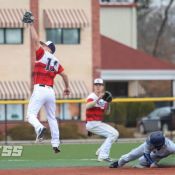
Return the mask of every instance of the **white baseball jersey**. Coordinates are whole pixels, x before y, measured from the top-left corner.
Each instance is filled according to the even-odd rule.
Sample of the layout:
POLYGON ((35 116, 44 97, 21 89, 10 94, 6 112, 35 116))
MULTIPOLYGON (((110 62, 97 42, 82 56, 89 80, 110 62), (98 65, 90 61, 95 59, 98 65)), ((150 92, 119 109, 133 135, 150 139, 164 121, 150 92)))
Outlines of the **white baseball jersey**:
MULTIPOLYGON (((113 143, 117 140, 119 135, 118 131, 109 125, 103 122, 102 122, 104 114, 104 107, 105 103, 100 103, 96 102, 95 106, 91 107, 93 108, 86 109, 86 122, 87 120, 86 129, 89 131, 93 133, 107 138, 97 151, 98 159, 105 159, 109 158, 110 150, 113 143)), ((97 101, 99 97, 94 93, 91 93, 87 98, 87 103, 93 101, 97 101)))

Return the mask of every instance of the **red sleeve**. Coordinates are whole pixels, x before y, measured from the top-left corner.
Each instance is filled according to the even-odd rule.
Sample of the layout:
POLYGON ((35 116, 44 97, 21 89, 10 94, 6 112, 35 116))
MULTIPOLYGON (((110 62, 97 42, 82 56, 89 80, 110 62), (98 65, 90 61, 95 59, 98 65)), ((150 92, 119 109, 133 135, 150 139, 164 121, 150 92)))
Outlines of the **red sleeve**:
POLYGON ((94 101, 94 99, 90 98, 88 100, 87 98, 87 103, 90 102, 94 101))
POLYGON ((57 74, 59 74, 64 71, 64 69, 60 64, 58 70, 57 74))
POLYGON ((44 54, 44 50, 41 46, 37 51, 36 49, 36 60, 37 60, 41 59, 44 54))

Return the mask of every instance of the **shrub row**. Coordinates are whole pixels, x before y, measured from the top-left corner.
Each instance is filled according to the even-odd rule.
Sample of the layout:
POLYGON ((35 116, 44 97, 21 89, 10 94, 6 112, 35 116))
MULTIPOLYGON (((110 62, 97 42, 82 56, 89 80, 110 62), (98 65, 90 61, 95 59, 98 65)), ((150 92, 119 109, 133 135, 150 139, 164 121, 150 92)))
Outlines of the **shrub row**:
POLYGON ((108 117, 108 115, 106 115, 105 120, 107 122, 113 122, 116 124, 125 125, 123 126, 130 127, 135 127, 138 119, 141 117, 145 116, 147 114, 155 108, 155 104, 152 102, 137 102, 131 103, 133 102, 128 102, 126 103, 112 103, 111 106, 111 113, 108 117))
MULTIPOLYGON (((36 136, 36 135, 32 126, 26 123, 22 123, 24 124, 20 124, 8 130, 8 138, 11 140, 35 140, 36 136)), ((69 122, 64 125, 60 125, 59 130, 60 128, 60 138, 63 139, 77 139, 88 138, 86 130, 85 131, 84 133, 80 132, 79 130, 79 126, 78 122, 72 122, 74 123, 69 122)), ((112 126, 118 130, 120 134, 120 138, 122 138, 133 137, 134 133, 134 130, 132 130, 121 125, 117 125, 115 124, 112 126)), ((48 127, 46 134, 45 135, 45 139, 50 139, 50 132, 48 127)), ((97 136, 93 137, 91 138, 100 138, 97 136)), ((1 140, 5 139, 2 136, 1 140)), ((85 125, 83 123, 80 124, 83 125, 81 124, 85 125)), ((84 127, 86 126, 82 126, 84 127)))

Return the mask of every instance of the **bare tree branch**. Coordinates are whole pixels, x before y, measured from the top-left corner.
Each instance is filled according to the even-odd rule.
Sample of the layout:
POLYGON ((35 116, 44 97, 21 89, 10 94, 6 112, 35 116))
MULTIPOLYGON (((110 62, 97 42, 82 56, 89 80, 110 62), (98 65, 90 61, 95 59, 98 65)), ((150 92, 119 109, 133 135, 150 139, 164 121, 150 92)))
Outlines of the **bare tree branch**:
POLYGON ((159 30, 156 38, 154 47, 153 51, 153 55, 156 56, 157 55, 157 51, 159 43, 160 38, 163 32, 166 25, 167 19, 168 21, 168 15, 169 9, 170 9, 172 4, 174 0, 170 0, 169 4, 168 5, 165 10, 165 13, 164 18, 162 22, 159 30))
POLYGON ((142 9, 147 9, 149 6, 151 2, 150 0, 134 0, 133 2, 137 4, 138 6, 137 10, 138 8, 139 10, 142 9))

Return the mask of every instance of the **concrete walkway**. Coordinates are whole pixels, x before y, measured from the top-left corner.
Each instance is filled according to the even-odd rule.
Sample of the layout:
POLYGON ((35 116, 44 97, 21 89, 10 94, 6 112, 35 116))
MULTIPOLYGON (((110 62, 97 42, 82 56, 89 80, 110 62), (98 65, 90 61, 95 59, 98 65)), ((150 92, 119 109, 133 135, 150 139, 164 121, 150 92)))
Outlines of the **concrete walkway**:
MULTIPOLYGON (((101 143, 105 140, 103 139, 70 139, 68 140, 61 140, 61 144, 88 144, 86 143, 90 144, 101 143)), ((118 139, 117 143, 140 143, 144 141, 146 139, 144 138, 120 138, 122 139, 118 139)), ((24 145, 27 144, 36 144, 34 140, 30 140, 22 141, 18 140, 20 141, 7 141, 7 142, 9 145, 20 144, 24 145)), ((41 143, 38 144, 50 144, 50 140, 45 140, 41 143)), ((1 141, 0 144, 0 145, 4 145, 6 143, 5 141, 1 141)))

